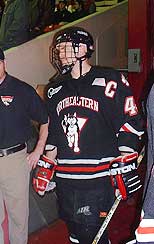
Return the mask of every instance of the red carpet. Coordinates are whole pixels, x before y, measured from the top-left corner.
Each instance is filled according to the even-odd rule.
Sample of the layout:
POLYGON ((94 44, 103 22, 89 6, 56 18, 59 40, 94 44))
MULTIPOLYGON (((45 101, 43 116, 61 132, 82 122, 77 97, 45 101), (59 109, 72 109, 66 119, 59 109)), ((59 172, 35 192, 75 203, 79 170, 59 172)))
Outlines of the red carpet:
POLYGON ((28 244, 69 244, 68 240, 68 236, 67 229, 64 223, 60 219, 53 224, 47 228, 45 228, 37 232, 30 235, 29 239, 28 244))
MULTIPOLYGON (((138 224, 140 216, 141 201, 142 197, 142 190, 138 193, 132 198, 126 201, 121 201, 116 212, 113 217, 110 223, 109 228, 109 233, 110 239, 112 244, 125 244, 134 233, 135 228, 138 224)), ((60 220, 58 220, 58 221, 51 225, 50 226, 30 235, 28 244, 69 244, 68 237, 67 229, 64 223, 60 220)), ((142 164, 142 167, 139 168, 139 172, 143 182, 144 180, 145 171, 146 169, 145 164, 142 164)))
MULTIPOLYGON (((57 221, 47 228, 43 228, 43 229, 36 232, 30 235, 29 239, 28 244, 64 244, 68 244, 68 238, 67 229, 64 223, 60 220, 57 221)), ((6 215, 5 221, 4 221, 2 226, 4 230, 4 244, 9 244, 8 231, 7 225, 8 227, 8 220, 6 215)))

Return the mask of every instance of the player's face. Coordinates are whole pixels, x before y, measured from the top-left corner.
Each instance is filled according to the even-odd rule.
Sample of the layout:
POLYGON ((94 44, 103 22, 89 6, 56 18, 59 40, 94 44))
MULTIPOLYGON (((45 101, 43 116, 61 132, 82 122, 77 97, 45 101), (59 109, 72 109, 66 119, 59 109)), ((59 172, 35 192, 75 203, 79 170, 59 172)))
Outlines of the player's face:
POLYGON ((58 44, 56 47, 57 51, 58 49, 59 54, 59 58, 61 61, 62 65, 70 64, 75 63, 77 59, 76 58, 75 54, 74 49, 71 42, 65 42, 58 44))
POLYGON ((6 75, 5 66, 5 62, 1 60, 0 61, 0 83, 3 81, 6 75))
POLYGON ((50 57, 51 63, 55 65, 59 71, 63 74, 65 74, 75 68, 75 67, 78 68, 80 64, 80 60, 84 61, 85 60, 84 58, 87 52, 87 46, 84 44, 80 43, 80 44, 75 46, 71 44, 73 43, 71 42, 63 42, 56 45, 56 46, 49 50, 52 50, 50 57), (51 58, 52 56, 52 60, 51 58))

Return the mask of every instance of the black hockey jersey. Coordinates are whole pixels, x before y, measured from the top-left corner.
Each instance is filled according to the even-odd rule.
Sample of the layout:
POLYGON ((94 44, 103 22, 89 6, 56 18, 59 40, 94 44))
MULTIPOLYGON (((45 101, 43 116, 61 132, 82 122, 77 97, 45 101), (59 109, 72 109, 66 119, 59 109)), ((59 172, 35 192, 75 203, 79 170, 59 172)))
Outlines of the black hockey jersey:
POLYGON ((110 161, 115 157, 119 156, 121 151, 128 152, 136 151, 138 146, 139 138, 143 133, 142 125, 142 121, 139 114, 128 82, 122 74, 115 70, 111 69, 106 69, 94 66, 89 72, 78 79, 73 79, 70 74, 60 77, 54 85, 49 85, 47 91, 47 103, 50 119, 49 130, 48 145, 55 145, 58 150, 57 158, 58 160, 58 166, 56 174, 57 178, 84 180, 94 179, 109 175, 108 170, 110 161))

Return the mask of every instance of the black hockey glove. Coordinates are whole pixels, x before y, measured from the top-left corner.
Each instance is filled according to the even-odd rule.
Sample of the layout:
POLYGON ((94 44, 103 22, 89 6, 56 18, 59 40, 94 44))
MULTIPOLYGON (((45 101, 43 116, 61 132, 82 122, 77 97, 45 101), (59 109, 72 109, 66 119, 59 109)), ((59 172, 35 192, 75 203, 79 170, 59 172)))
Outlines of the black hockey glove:
POLYGON ((123 156, 120 156, 112 160, 110 163, 109 171, 111 176, 112 184, 114 187, 114 188, 119 190, 123 200, 125 200, 135 192, 139 189, 140 189, 142 185, 139 177, 137 171, 137 161, 138 153, 136 152, 123 156))

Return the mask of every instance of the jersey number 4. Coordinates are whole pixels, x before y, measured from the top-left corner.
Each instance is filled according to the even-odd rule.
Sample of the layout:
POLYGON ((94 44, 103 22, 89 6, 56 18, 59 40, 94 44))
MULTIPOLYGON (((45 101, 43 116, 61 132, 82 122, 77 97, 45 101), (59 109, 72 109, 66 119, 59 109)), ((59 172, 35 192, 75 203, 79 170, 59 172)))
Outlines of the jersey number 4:
POLYGON ((125 101, 125 105, 124 108, 125 114, 129 114, 129 116, 133 116, 137 114, 138 112, 138 110, 133 96, 129 96, 131 97, 126 97, 125 101))

